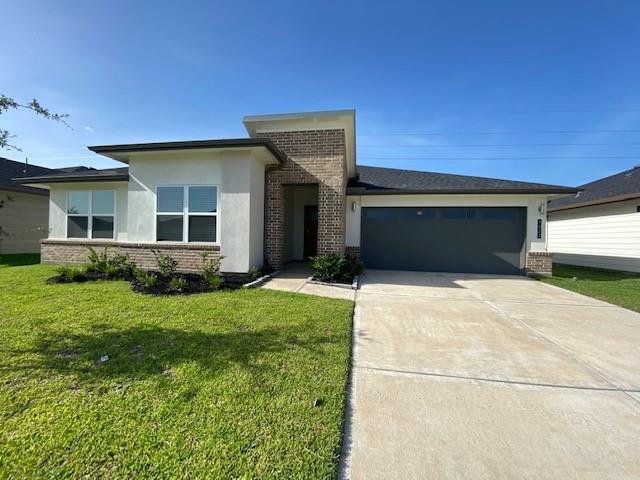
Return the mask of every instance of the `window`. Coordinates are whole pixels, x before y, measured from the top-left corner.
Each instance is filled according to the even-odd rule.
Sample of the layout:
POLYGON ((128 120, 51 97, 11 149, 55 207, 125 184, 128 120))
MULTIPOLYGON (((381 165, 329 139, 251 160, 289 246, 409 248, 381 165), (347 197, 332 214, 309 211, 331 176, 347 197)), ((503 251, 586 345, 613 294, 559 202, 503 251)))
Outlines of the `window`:
POLYGON ((97 191, 70 191, 67 195, 67 238, 110 239, 114 239, 115 207, 115 192, 107 190, 99 190, 97 191))
POLYGON ((217 241, 217 213, 218 191, 217 186, 158 186, 157 191, 157 203, 156 236, 157 241, 196 242, 203 242, 212 243, 217 241))
POLYGON ((476 209, 470 208, 465 208, 449 207, 442 209, 442 218, 446 220, 468 220, 476 218, 476 209))

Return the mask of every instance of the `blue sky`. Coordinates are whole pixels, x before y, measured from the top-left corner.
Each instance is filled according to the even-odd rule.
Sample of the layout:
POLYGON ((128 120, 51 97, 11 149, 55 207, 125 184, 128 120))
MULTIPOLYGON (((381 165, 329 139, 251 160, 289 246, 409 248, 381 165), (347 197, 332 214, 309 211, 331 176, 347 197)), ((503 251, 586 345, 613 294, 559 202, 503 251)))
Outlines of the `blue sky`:
POLYGON ((364 164, 575 185, 640 164, 640 4, 636 1, 545 1, 243 2, 41 1, 10 1, 3 4, 3 27, 0 33, 0 92, 25 102, 34 96, 53 110, 69 113, 73 131, 21 111, 0 116, 0 127, 11 130, 23 152, 0 151, 0 155, 52 167, 81 164, 104 168, 117 165, 86 150, 86 145, 246 136, 241 121, 243 115, 350 108, 357 109, 358 163, 364 164))

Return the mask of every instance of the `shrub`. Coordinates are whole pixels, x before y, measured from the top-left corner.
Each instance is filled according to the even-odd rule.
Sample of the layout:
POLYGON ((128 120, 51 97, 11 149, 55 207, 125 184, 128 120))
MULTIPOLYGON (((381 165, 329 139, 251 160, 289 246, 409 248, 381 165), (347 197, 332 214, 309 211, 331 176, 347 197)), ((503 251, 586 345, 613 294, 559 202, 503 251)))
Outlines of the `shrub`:
POLYGON ((354 257, 346 255, 328 254, 326 255, 319 255, 311 258, 311 266, 314 271, 314 278, 321 281, 330 282, 338 282, 351 281, 353 277, 362 273, 363 269, 363 265, 361 261, 354 257))
MULTIPOLYGON (((135 262, 131 260, 127 255, 115 254, 108 262, 110 267, 114 268, 116 272, 116 276, 120 278, 131 278, 135 273, 137 267, 135 262)), ((108 273, 106 270, 104 273, 108 273)))
POLYGON ((157 276, 154 273, 139 269, 136 272, 136 280, 144 287, 149 288, 153 287, 157 284, 158 280, 157 276))
POLYGON ((261 271, 259 268, 255 267, 251 267, 248 272, 248 276, 250 280, 254 280, 260 277, 261 275, 261 271))
POLYGON ((177 261, 169 255, 165 255, 156 250, 151 250, 156 259, 158 270, 161 276, 165 278, 169 278, 173 276, 177 269, 177 261))
POLYGON ((107 278, 113 279, 116 278, 122 278, 126 279, 130 278, 134 275, 136 267, 135 262, 131 261, 127 255, 117 254, 111 257, 108 254, 108 247, 103 248, 101 252, 97 253, 92 247, 88 247, 89 251, 88 258, 89 264, 86 271, 103 274, 107 278))
POLYGON ((187 288, 188 284, 187 280, 185 278, 175 277, 170 280, 168 285, 170 290, 177 292, 181 292, 183 291, 187 288))
POLYGON ((223 257, 210 257, 208 252, 202 252, 201 255, 203 261, 200 268, 200 272, 204 280, 213 287, 217 289, 221 287, 223 283, 223 280, 220 274, 220 264, 223 257))
POLYGON ((216 290, 221 288, 224 284, 224 280, 222 276, 218 275, 217 276, 213 276, 206 280, 212 288, 216 289, 216 290))
POLYGON ((61 280, 65 282, 74 282, 83 281, 85 278, 85 270, 79 267, 75 267, 67 265, 63 265, 56 268, 56 272, 61 280))
POLYGON ((95 272, 104 273, 104 271, 109 262, 108 251, 108 247, 104 247, 100 253, 97 253, 93 247, 88 247, 89 252, 87 256, 89 263, 87 267, 87 271, 91 272, 95 272))

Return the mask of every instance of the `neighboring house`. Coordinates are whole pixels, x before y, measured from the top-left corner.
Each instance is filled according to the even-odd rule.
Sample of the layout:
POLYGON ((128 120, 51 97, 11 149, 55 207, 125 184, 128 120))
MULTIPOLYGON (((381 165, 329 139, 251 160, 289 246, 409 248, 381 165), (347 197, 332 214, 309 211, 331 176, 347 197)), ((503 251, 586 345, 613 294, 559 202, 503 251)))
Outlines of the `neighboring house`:
POLYGON ((56 174, 55 170, 14 161, 0 157, 0 202, 3 206, 0 210, 0 254, 29 253, 40 253, 40 240, 47 236, 49 201, 48 197, 49 193, 47 189, 24 186, 13 178, 40 175, 56 174))
POLYGON ((633 272, 640 272, 640 165, 631 169, 581 186, 582 191, 576 196, 566 197, 551 201, 549 205, 549 250, 554 252, 554 262, 567 264, 633 272))
POLYGON ((355 114, 353 110, 244 117, 244 124, 251 138, 100 146, 89 147, 92 151, 129 165, 118 169, 64 173, 22 180, 29 185, 43 185, 50 189, 50 235, 42 244, 42 262, 80 262, 85 260, 88 245, 109 245, 146 267, 154 267, 153 249, 173 255, 182 270, 193 270, 200 265, 202 252, 223 256, 222 273, 243 275, 266 262, 279 269, 287 261, 303 259, 316 254, 347 253, 360 255, 368 268, 497 273, 550 272, 551 258, 547 251, 545 207, 549 196, 576 193, 574 188, 504 180, 356 166, 355 114))

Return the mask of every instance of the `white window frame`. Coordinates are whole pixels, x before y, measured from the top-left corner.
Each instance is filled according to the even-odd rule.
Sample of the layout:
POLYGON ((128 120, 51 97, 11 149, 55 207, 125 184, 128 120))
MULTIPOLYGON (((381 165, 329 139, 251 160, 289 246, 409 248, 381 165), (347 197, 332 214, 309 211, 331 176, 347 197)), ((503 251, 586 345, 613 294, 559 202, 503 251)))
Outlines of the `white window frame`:
POLYGON ((220 245, 220 186, 217 184, 158 184, 155 188, 154 211, 155 211, 154 220, 154 238, 156 243, 186 243, 214 245, 220 245), (188 233, 189 216, 207 216, 216 217, 216 242, 188 242, 188 233), (189 187, 212 187, 216 188, 216 212, 189 212, 189 187), (157 217, 160 215, 183 215, 183 224, 182 241, 161 241, 157 240, 157 217), (183 211, 171 212, 158 211, 158 189, 165 187, 183 187, 183 211))
POLYGON ((67 190, 66 194, 65 215, 65 239, 72 239, 89 240, 93 239, 93 192, 113 192, 113 214, 97 214, 94 216, 104 216, 113 218, 113 231, 111 239, 102 237, 95 240, 115 240, 116 236, 116 232, 117 220, 116 216, 117 194, 115 190, 108 189, 104 190, 67 190), (88 212, 83 214, 75 214, 69 213, 69 193, 88 193, 88 212), (88 217, 87 230, 87 237, 70 237, 68 231, 68 217, 88 217))

